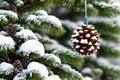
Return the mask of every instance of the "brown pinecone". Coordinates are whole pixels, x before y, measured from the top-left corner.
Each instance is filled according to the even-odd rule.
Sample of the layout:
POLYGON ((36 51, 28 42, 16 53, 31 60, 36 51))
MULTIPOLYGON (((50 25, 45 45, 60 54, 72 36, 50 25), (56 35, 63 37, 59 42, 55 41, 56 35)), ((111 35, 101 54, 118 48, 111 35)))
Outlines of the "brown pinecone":
POLYGON ((13 23, 9 24, 9 35, 11 36, 15 35, 16 31, 13 24, 11 24, 13 23))
POLYGON ((14 68, 16 74, 17 73, 18 73, 22 71, 23 70, 23 66, 19 60, 15 60, 15 63, 14 61, 13 65, 15 69, 14 68))
POLYGON ((95 28, 91 25, 82 25, 81 27, 77 27, 76 31, 75 29, 72 36, 72 40, 71 38, 73 45, 73 46, 77 52, 78 52, 83 55, 89 55, 94 53, 98 51, 96 50, 99 49, 100 42, 100 38, 98 32, 97 34, 97 30, 95 30, 95 28))
POLYGON ((17 13, 17 7, 15 5, 11 5, 9 9, 14 12, 17 13))

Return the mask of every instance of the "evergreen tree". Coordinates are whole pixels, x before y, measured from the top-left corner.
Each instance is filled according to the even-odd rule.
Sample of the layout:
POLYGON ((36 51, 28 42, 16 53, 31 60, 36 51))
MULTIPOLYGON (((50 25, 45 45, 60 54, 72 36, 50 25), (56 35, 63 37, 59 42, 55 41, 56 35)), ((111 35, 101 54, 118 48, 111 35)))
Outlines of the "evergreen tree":
MULTIPOLYGON (((92 24, 100 34, 101 38, 101 44, 100 48, 97 53, 90 56, 84 56, 78 53, 73 49, 71 41, 71 36, 76 28, 77 27, 82 25, 81 22, 83 20, 84 14, 85 4, 84 6, 85 0, 0 0, 0 79, 3 80, 93 80, 120 80, 120 68, 113 64, 109 62, 110 58, 115 59, 120 58, 120 51, 115 49, 113 46, 107 44, 112 43, 118 44, 120 41, 118 36, 120 33, 120 26, 116 22, 112 21, 110 22, 102 20, 103 21, 90 20, 89 24, 92 24)), ((91 16, 107 17, 113 19, 110 17, 115 17, 120 14, 120 2, 112 2, 112 0, 87 0, 88 4, 87 3, 88 14, 89 18, 91 16)))

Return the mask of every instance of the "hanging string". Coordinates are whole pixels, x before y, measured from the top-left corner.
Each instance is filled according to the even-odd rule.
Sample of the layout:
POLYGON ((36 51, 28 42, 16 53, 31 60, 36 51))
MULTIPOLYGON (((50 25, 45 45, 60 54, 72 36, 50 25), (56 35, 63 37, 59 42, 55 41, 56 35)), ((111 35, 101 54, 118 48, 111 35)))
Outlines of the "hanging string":
POLYGON ((84 20, 84 24, 88 25, 88 21, 87 12, 87 0, 85 0, 85 15, 84 20))

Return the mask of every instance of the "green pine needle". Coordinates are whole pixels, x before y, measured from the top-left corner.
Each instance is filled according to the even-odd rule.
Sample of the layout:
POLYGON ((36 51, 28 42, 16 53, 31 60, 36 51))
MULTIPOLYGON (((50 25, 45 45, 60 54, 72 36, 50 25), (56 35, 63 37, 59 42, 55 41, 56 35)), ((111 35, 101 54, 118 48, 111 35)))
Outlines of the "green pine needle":
POLYGON ((120 34, 120 26, 116 24, 111 23, 107 22, 109 23, 105 22, 88 22, 93 25, 94 25, 94 26, 100 33, 105 32, 103 33, 116 34, 120 34))
POLYGON ((13 23, 17 21, 18 19, 18 15, 17 14, 13 12, 8 10, 4 10, 0 9, 0 26, 5 26, 9 24, 9 23, 13 23))
POLYGON ((103 75, 105 75, 104 78, 109 77, 113 80, 113 79, 118 78, 120 78, 119 74, 120 76, 120 69, 119 68, 115 66, 109 65, 109 62, 108 64, 103 61, 98 60, 91 57, 87 57, 85 58, 86 62, 86 65, 92 67, 101 68, 103 71, 103 75))
POLYGON ((54 0, 55 3, 60 6, 67 7, 71 7, 73 4, 74 6, 75 0, 54 0))
POLYGON ((80 75, 82 74, 73 69, 68 65, 64 65, 66 64, 62 65, 61 67, 55 68, 53 70, 55 73, 56 74, 60 76, 62 80, 66 80, 64 79, 71 80, 84 80, 82 75, 80 75))
POLYGON ((114 48, 107 45, 101 45, 100 48, 100 50, 98 50, 98 54, 96 55, 109 58, 120 58, 120 51, 114 49, 114 48))
POLYGON ((117 36, 111 34, 105 33, 100 33, 101 38, 105 40, 115 42, 116 43, 120 43, 120 38, 117 36))
POLYGON ((103 75, 103 71, 99 68, 94 68, 94 69, 87 67, 83 69, 82 68, 82 72, 83 76, 87 76, 91 77, 95 79, 95 78, 99 78, 103 75))
POLYGON ((30 0, 24 1, 25 5, 23 5, 23 6, 18 8, 19 13, 24 14, 26 12, 31 12, 42 9, 49 11, 51 6, 53 5, 53 0, 44 0, 43 2, 39 0, 40 1, 35 1, 31 0, 33 1, 31 3, 30 0), (29 4, 26 4, 27 3, 29 4), (33 7, 33 5, 34 5, 34 6, 33 7))
POLYGON ((52 52, 54 54, 58 56, 61 60, 63 64, 67 64, 71 65, 71 66, 76 68, 79 69, 81 67, 84 62, 84 59, 81 55, 77 54, 73 53, 75 52, 70 51, 56 50, 52 52))
POLYGON ((52 68, 61 66, 61 61, 58 57, 53 54, 45 54, 43 57, 36 60, 37 61, 47 66, 52 68))
POLYGON ((50 15, 42 16, 31 15, 33 14, 30 15, 26 14, 21 18, 21 24, 22 22, 25 27, 26 25, 26 27, 31 29, 35 31, 35 32, 39 32, 39 33, 52 35, 59 36, 64 34, 65 32, 64 28, 63 28, 61 23, 59 19, 54 16, 48 16, 50 15))

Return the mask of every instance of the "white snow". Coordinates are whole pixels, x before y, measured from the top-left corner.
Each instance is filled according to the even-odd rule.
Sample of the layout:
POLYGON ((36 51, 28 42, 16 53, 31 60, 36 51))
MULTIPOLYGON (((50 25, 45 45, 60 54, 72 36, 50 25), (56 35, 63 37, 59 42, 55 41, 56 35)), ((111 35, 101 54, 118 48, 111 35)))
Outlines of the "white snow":
POLYGON ((75 29, 77 28, 75 27, 80 28, 82 27, 77 27, 78 25, 76 23, 69 20, 61 20, 62 24, 68 26, 73 29, 75 29))
POLYGON ((81 30, 82 28, 83 27, 78 27, 75 29, 77 29, 81 30))
MULTIPOLYGON (((91 29, 95 29, 95 27, 91 26, 91 29)), ((95 30, 95 32, 96 32, 96 31, 95 30)))
POLYGON ((71 69, 71 67, 69 65, 65 64, 64 65, 63 63, 62 68, 67 69, 71 69))
POLYGON ((92 69, 91 71, 91 68, 87 67, 88 68, 84 68, 82 71, 82 73, 91 73, 92 69))
POLYGON ((116 2, 112 2, 112 6, 115 6, 120 7, 120 2, 114 1, 116 2))
POLYGON ((75 34, 79 32, 76 30, 74 30, 73 33, 75 33, 75 34))
POLYGON ((89 38, 91 35, 90 34, 86 34, 86 36, 84 36, 89 38))
POLYGON ((25 79, 26 77, 26 72, 28 71, 24 70, 22 72, 15 75, 13 79, 14 80, 27 80, 25 79))
POLYGON ((31 52, 39 54, 41 56, 43 56, 45 53, 44 47, 42 43, 36 40, 29 40, 27 41, 21 45, 19 51, 17 52, 24 52, 23 56, 24 55, 29 56, 29 55, 31 52))
POLYGON ((78 43, 80 41, 78 40, 76 38, 72 40, 73 44, 74 42, 78 43))
POLYGON ((96 32, 97 31, 92 31, 90 32, 94 34, 96 32))
MULTIPOLYGON (((42 23, 38 20, 37 19, 38 16, 34 15, 30 14, 32 15, 28 15, 25 21, 29 24, 32 24, 29 22, 34 22, 35 24, 40 25, 42 23)), ((26 17, 26 16, 25 15, 25 17, 26 17)))
POLYGON ((82 26, 83 26, 84 22, 82 20, 78 20, 77 23, 77 25, 82 26))
POLYGON ((17 76, 19 73, 12 79, 14 80, 18 80, 21 79, 17 76))
POLYGON ((15 36, 18 37, 26 39, 24 40, 26 41, 30 39, 28 38, 38 40, 36 36, 31 30, 27 29, 25 29, 21 30, 21 31, 16 33, 15 36))
POLYGON ((119 7, 120 9, 120 3, 118 2, 104 3, 106 2, 97 2, 94 4, 96 4, 102 7, 102 8, 109 7, 116 8, 120 10, 119 7))
POLYGON ((50 23, 57 27, 61 27, 62 25, 61 21, 56 17, 51 15, 47 16, 39 16, 36 18, 42 22, 45 22, 50 23))
POLYGON ((95 49, 94 46, 91 46, 90 49, 93 49, 91 50, 95 49))
POLYGON ((113 22, 116 18, 111 17, 113 18, 109 18, 96 16, 94 17, 90 17, 89 19, 90 21, 99 22, 111 22, 112 24, 112 20, 113 22))
POLYGON ((10 17, 11 19, 11 17, 15 19, 18 19, 18 15, 15 13, 11 11, 7 10, 1 10, 0 8, 0 15, 6 15, 10 17))
POLYGON ((111 63, 119 67, 120 67, 120 58, 116 59, 110 59, 112 58, 108 59, 110 62, 111 63))
POLYGON ((4 31, 0 31, 0 35, 8 35, 8 33, 4 31))
POLYGON ((97 41, 94 45, 98 46, 99 45, 100 45, 97 41))
MULTIPOLYGON (((73 76, 77 76, 78 77, 83 78, 81 74, 82 73, 80 73, 74 69, 72 69, 69 65, 65 64, 63 64, 60 68, 64 70, 64 71, 69 73, 72 74, 71 77, 73 76)), ((66 80, 67 80, 67 79, 66 78, 66 80)))
POLYGON ((104 72, 99 68, 94 69, 92 70, 99 73, 100 72, 104 72))
POLYGON ((7 23, 8 19, 4 16, 6 15, 0 15, 0 21, 6 21, 7 23))
POLYGON ((101 58, 97 58, 97 62, 101 65, 99 66, 108 67, 106 68, 111 69, 112 68, 114 70, 120 70, 119 66, 120 68, 120 66, 111 64, 108 59, 107 59, 100 57, 101 58))
POLYGON ((91 8, 93 8, 93 5, 89 3, 88 2, 88 7, 91 8))
POLYGON ((7 48, 11 49, 15 47, 15 43, 13 39, 11 37, 7 37, 2 35, 0 35, 0 47, 1 45, 0 50, 8 49, 7 48))
POLYGON ((100 49, 100 46, 97 46, 97 49, 100 49))
POLYGON ((14 3, 19 7, 23 5, 25 3, 21 0, 15 0, 14 3))
POLYGON ((80 43, 87 44, 88 44, 88 40, 86 39, 81 39, 80 43))
POLYGON ((88 30, 84 30, 84 32, 88 32, 88 30))
POLYGON ((83 33, 83 30, 80 30, 79 33, 83 33))
POLYGON ((105 66, 110 67, 113 65, 111 64, 110 63, 107 59, 101 57, 97 59, 97 62, 103 66, 107 67, 105 66))
POLYGON ((96 17, 90 17, 89 19, 90 21, 99 22, 103 22, 112 23, 110 24, 114 26, 116 24, 120 25, 119 20, 120 22, 120 16, 110 18, 104 17, 94 16, 96 17), (115 22, 115 23, 114 24, 114 22, 115 22))
POLYGON ((88 56, 92 57, 90 58, 96 59, 97 57, 97 55, 96 54, 92 54, 88 56))
POLYGON ((82 24, 82 26, 88 26, 86 24, 82 24))
POLYGON ((92 51, 91 47, 90 49, 89 47, 88 51, 92 51))
POLYGON ((35 14, 47 16, 48 15, 46 11, 44 10, 37 10, 39 11, 35 11, 35 14))
POLYGON ((54 25, 56 27, 62 27, 62 23, 61 22, 57 17, 51 15, 47 15, 43 16, 45 15, 41 16, 29 15, 26 19, 25 21, 29 23, 30 25, 30 22, 33 22, 38 25, 41 25, 42 22, 45 23, 43 22, 48 23, 54 25))
POLYGON ((33 15, 29 15, 26 20, 27 21, 32 20, 36 20, 37 16, 33 15))
POLYGON ((79 33, 77 31, 76 33, 71 36, 74 37, 79 36, 79 33))
POLYGON ((89 28, 93 25, 88 25, 87 28, 89 28))
POLYGON ((8 75, 12 72, 13 72, 14 67, 12 66, 14 65, 4 62, 3 61, 0 65, 0 74, 2 74, 2 72, 5 72, 6 75, 8 75))
POLYGON ((80 45, 76 45, 75 48, 80 48, 80 45))
POLYGON ((44 2, 46 0, 41 0, 39 1, 44 2))
POLYGON ((96 0, 96 3, 94 3, 102 7, 103 8, 109 6, 107 3, 103 2, 97 2, 96 0))
POLYGON ((119 0, 110 0, 110 2, 120 2, 119 0))
MULTIPOLYGON (((21 79, 26 80, 24 77, 18 77, 18 75, 17 75, 12 79, 15 80, 23 80, 21 79)), ((18 72, 18 74, 19 74, 19 73, 18 72)))
POLYGON ((59 76, 57 75, 53 75, 51 76, 50 76, 44 80, 61 80, 59 76))
POLYGON ((5 80, 7 79, 1 78, 0 79, 1 80, 5 80))
POLYGON ((97 40, 96 36, 92 36, 94 37, 91 37, 91 39, 97 40))
POLYGON ((83 48, 82 50, 81 48, 80 52, 84 52, 83 48))
POLYGON ((89 77, 85 77, 84 80, 93 80, 93 79, 89 77))
POLYGON ((24 4, 25 3, 21 0, 18 0, 20 4, 24 4))
POLYGON ((102 39, 101 40, 101 44, 106 45, 107 45, 114 48, 116 50, 120 50, 120 44, 111 42, 110 41, 106 41, 102 39))
POLYGON ((13 69, 13 65, 10 64, 5 62, 2 62, 0 65, 0 71, 6 71, 10 69, 13 69))
POLYGON ((39 73, 40 74, 42 75, 40 76, 48 77, 48 71, 46 67, 46 66, 43 65, 43 64, 36 62, 32 62, 28 65, 27 70, 28 71, 38 71, 39 73))
POLYGON ((61 63, 61 62, 60 58, 56 56, 53 54, 44 54, 43 58, 44 57, 48 59, 55 59, 53 60, 59 63, 61 63))

